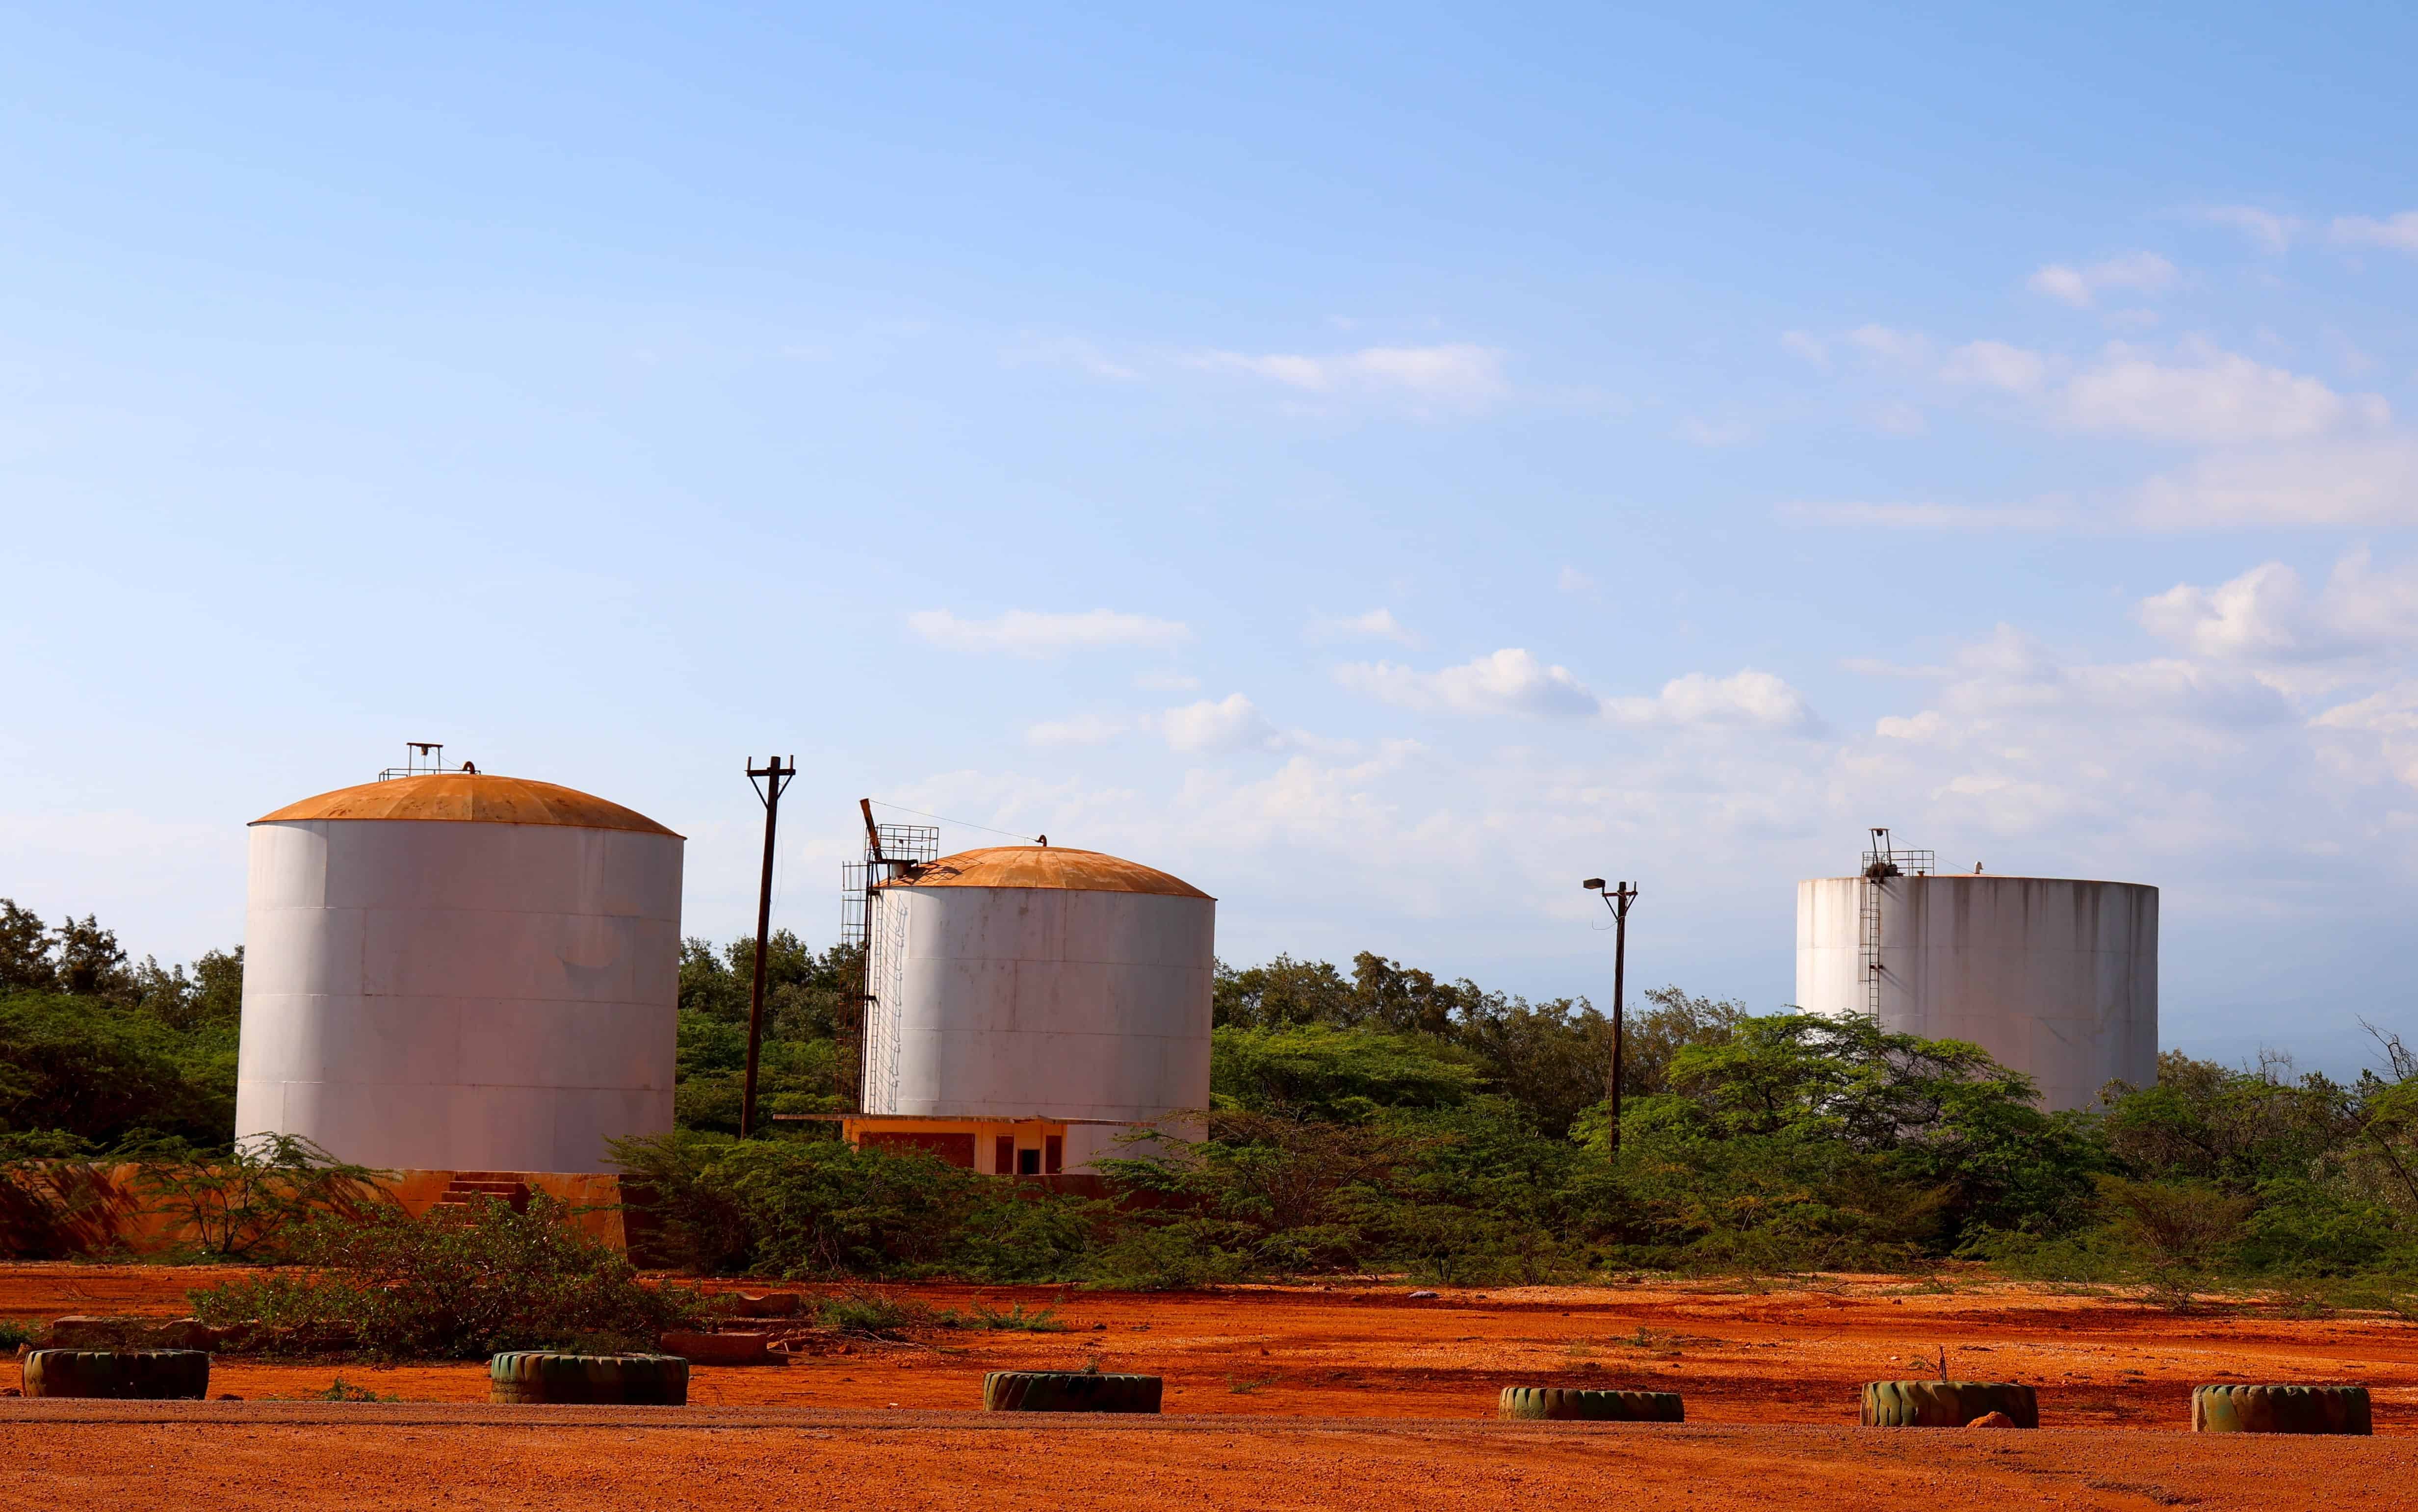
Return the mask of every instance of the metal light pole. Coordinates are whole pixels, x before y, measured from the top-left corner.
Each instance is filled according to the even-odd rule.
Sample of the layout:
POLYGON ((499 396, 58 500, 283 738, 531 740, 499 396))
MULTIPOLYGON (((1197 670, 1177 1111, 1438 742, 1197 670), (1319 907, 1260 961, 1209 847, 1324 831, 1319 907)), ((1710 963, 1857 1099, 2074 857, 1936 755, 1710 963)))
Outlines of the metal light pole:
POLYGON ((779 756, 769 756, 764 767, 748 766, 747 772, 753 787, 760 780, 764 785, 757 788, 766 813, 766 819, 757 934, 741 1118, 741 1138, 751 1138, 754 1131, 770 911, 774 872, 774 851, 778 800, 796 771, 792 756, 786 766, 779 756))
POLYGON ((1615 1153, 1619 1149, 1621 1130, 1624 1014, 1626 919, 1637 894, 1637 888, 1629 881, 1618 881, 1609 890, 1601 878, 1584 879, 1583 886, 1599 894, 1615 921, 1615 962, 1613 1057, 1608 1087, 1610 1106, 1609 1149, 1615 1153))

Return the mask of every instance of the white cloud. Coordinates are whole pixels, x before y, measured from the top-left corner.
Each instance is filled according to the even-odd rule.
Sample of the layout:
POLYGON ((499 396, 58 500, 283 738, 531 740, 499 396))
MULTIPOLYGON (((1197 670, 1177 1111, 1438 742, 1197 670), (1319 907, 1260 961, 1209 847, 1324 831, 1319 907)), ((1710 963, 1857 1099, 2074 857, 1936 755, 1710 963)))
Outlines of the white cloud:
POLYGON ((1066 365, 1098 377, 1128 382, 1140 376, 1135 369, 1111 359, 1092 343, 1077 338, 1055 338, 1032 342, 1002 353, 1002 360, 1011 365, 1066 365))
POLYGON ((2283 562, 2268 561, 2211 588, 2183 584, 2142 601, 2136 614, 2146 629, 2198 656, 2227 663, 2288 664, 2406 652, 2418 646, 2418 562, 2380 573, 2364 548, 2339 558, 2322 590, 2312 595, 2298 572, 2283 562))
POLYGON ((2398 680, 2367 695, 2325 710, 2309 722, 2309 727, 2333 763, 2328 774, 2340 787, 2356 787, 2386 778, 2418 789, 2418 681, 2398 680))
MULTIPOLYGON (((2216 991, 2235 964, 2201 961, 2214 930, 2256 930, 2255 951, 2317 958, 2344 927, 2390 929, 2418 860, 2418 681, 2388 663, 2376 681, 2311 702, 2261 684, 2257 667, 2201 654, 2187 638, 2158 658, 2108 663, 2070 648, 2118 618, 2087 605, 2059 612, 2054 644, 2005 628, 1868 691, 1878 704, 1850 730, 1775 736, 1795 712, 1785 694, 1723 678, 1685 679, 1618 731, 1521 741, 1492 727, 1455 731, 1432 748, 1390 741, 1372 758, 1332 758, 1314 751, 1180 761, 1182 775, 1095 788, 1068 781, 1050 753, 1021 751, 1030 778, 963 773, 902 793, 902 802, 1149 862, 1220 895, 1220 950, 1235 961, 1263 960, 1280 949, 1339 960, 1365 947, 1434 966, 1533 958, 1540 975, 1505 985, 1554 994, 1570 989, 1582 877, 1638 863, 1659 906, 1692 926, 1661 946, 1673 977, 1754 995, 1759 1008, 1788 1000, 1788 878, 1844 871, 1871 822, 1892 823, 1904 844, 1936 846, 1954 869, 2138 879, 2165 889, 2169 967, 2216 991), (2273 925, 2280 910, 2312 920, 2301 933, 2273 925)), ((1268 728, 1214 704, 1199 741, 1268 741, 1268 728)), ((2209 1031, 2206 1013, 2185 1028, 2188 1045, 2209 1031)))
POLYGON ((1075 649, 1114 646, 1166 646, 1191 639, 1191 631, 1182 623, 1140 615, 1097 609, 1084 612, 1064 613, 1012 610, 987 620, 962 619, 948 610, 918 611, 908 616, 909 628, 934 644, 960 650, 1006 653, 1031 657, 1051 656, 1075 649))
POLYGON ((2134 509, 2143 524, 2172 527, 2268 525, 2291 526, 2387 526, 2418 524, 2418 441, 2395 435, 2222 452, 2202 458, 2177 471, 2153 477, 2135 492, 2134 509))
POLYGON ((1845 340, 1862 350, 1888 360, 1913 365, 1922 364, 1929 360, 1932 350, 1931 339, 1920 332, 1901 330, 1875 324, 1867 324, 1849 332, 1845 340))
POLYGON ((2138 347, 2111 343, 2098 365, 2073 377, 2058 398, 2062 419, 2083 430, 2128 434, 2157 440, 2222 444, 2300 441, 2358 425, 2380 426, 2390 420, 2389 406, 2380 395, 2340 395, 2319 380, 2203 345, 2186 347, 2187 364, 2164 363, 2138 347))
POLYGON ((2404 680, 2364 697, 2326 710, 2310 721, 2314 727, 2395 736, 2418 735, 2418 682, 2404 680))
POLYGON ((2049 738, 2061 721, 2087 734, 2093 723, 2114 728, 2144 721, 2178 722, 2214 730, 2231 730, 2288 721, 2292 711, 2284 695, 2247 671, 2174 659, 2106 664, 2070 661, 2032 636, 2001 623, 1990 636, 1961 648, 1946 676, 1940 707, 1951 724, 1963 728, 1980 721, 1998 728, 2039 720, 2038 738, 2049 738))
POLYGON ((1421 645, 1420 637, 1400 623, 1388 608, 1379 607, 1356 616, 1313 618, 1307 632, 1313 640, 1324 641, 1355 638, 1371 638, 1390 640, 1408 647, 1421 645))
POLYGON ((1280 750, 1288 743, 1285 736, 1244 695, 1237 693, 1218 701, 1203 700, 1161 713, 1156 725, 1171 750, 1188 754, 1214 754, 1255 750, 1280 750))
POLYGON ((1345 664, 1335 669, 1336 679, 1345 686, 1393 704, 1420 710, 1482 715, 1523 714, 1551 717, 1586 717, 1598 712, 1599 701, 1566 667, 1542 664, 1526 649, 1504 649, 1460 665, 1429 673, 1388 663, 1345 664))
POLYGON ((1589 575, 1573 567, 1566 565, 1560 569, 1556 582, 1558 590, 1566 594, 1582 594, 1594 592, 1597 585, 1589 575))
POLYGON ((1134 687, 1147 691, 1171 692, 1188 692, 1198 690, 1202 684, 1198 677, 1175 671, 1153 671, 1138 675, 1133 680, 1134 687))
POLYGON ((1791 329, 1782 333, 1781 344, 1783 348, 1797 355, 1820 371, 1828 373, 1832 366, 1827 344, 1808 331, 1791 329))
POLYGON ((1947 733, 1947 720, 1937 710, 1927 710, 1915 716, 1884 716, 1875 721, 1875 734, 1881 738, 1915 741, 1936 741, 1947 733))
POLYGON ((2183 584, 2142 601, 2136 612, 2141 623, 2154 634, 2178 643, 2196 654, 2229 660, 2293 659, 2310 653, 2306 595, 2300 574, 2281 562, 2268 562, 2211 589, 2183 584))
POLYGON ((2028 287, 2079 308, 2090 307, 2100 290, 2118 288, 2154 294, 2172 283, 2176 271, 2173 264, 2154 253, 2140 251, 2081 268, 2058 264, 2044 266, 2030 276, 2028 287))
POLYGON ((1616 722, 1635 725, 1739 725, 1796 733, 1814 733, 1821 723, 1800 695, 1784 680, 1770 674, 1749 669, 1720 679, 1695 672, 1669 681, 1652 697, 1616 697, 1604 700, 1604 711, 1616 722))
POLYGON ((1303 391, 1324 394, 1351 391, 1385 391, 1474 406, 1497 400, 1508 393, 1502 350, 1470 344, 1445 344, 1414 347, 1368 347, 1355 352, 1322 356, 1293 354, 1254 355, 1217 350, 1196 355, 1194 366, 1246 374, 1303 391))
POLYGON ((1936 530, 1954 529, 2046 529, 2069 523, 2068 512, 2051 505, 1983 506, 1921 502, 1789 502, 1777 507, 1781 517, 1825 525, 1936 530))
POLYGON ((1101 743, 1125 732, 1128 726, 1123 722, 1094 715, 1082 715, 1066 721, 1036 723, 1026 729, 1025 738, 1029 743, 1038 746, 1090 745, 1101 743))
POLYGON ((1916 436, 1925 434, 1928 422, 1922 411, 1913 405, 1899 402, 1883 405, 1874 415, 1874 425, 1884 434, 1898 436, 1916 436))
POLYGON ((2239 230, 2262 251, 2272 254, 2282 254, 2302 227, 2302 222, 2295 218, 2247 206, 2211 206, 2198 213, 2201 220, 2239 230))
POLYGON ((1683 420, 1676 434, 1676 437, 1699 446, 1713 448, 1735 446, 1752 440, 1757 433, 1751 423, 1735 419, 1719 420, 1691 417, 1683 420))
POLYGON ((1940 376, 1950 382, 1986 386, 2020 395, 2038 391, 2047 376, 2049 362, 2042 354, 1991 339, 1965 344, 1950 352, 1940 371, 1940 376))
POLYGON ((2382 219, 2355 216, 2340 217, 2333 221, 2330 230, 2334 240, 2343 244, 2384 247, 2404 252, 2418 252, 2418 210, 2399 212, 2382 219))

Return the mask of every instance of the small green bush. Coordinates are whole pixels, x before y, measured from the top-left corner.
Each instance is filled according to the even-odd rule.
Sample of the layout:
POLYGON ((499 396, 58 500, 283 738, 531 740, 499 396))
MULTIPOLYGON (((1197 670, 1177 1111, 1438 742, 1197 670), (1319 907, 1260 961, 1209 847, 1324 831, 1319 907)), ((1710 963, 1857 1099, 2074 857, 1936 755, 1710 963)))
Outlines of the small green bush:
POLYGON ((380 1395, 370 1389, 353 1384, 337 1375, 326 1390, 298 1397, 269 1397, 262 1399, 370 1403, 401 1401, 400 1395, 380 1395))
POLYGON ((137 1153, 136 1184, 149 1211, 169 1216, 189 1236, 172 1259, 218 1260, 277 1260, 298 1227, 319 1216, 352 1224, 392 1206, 392 1199, 379 1184, 392 1174, 341 1161, 307 1138, 278 1133, 245 1137, 225 1153, 197 1157, 179 1141, 137 1153))
POLYGON ((651 1198, 645 1210, 656 1231, 645 1259, 704 1274, 742 1274, 802 1279, 834 1277, 904 1278, 945 1274, 998 1282, 1079 1279, 1094 1245, 1095 1229, 1110 1219, 1108 1204, 981 1176, 921 1152, 895 1153, 823 1139, 737 1139, 718 1135, 681 1132, 657 1138, 614 1141, 613 1157, 651 1198))
POLYGON ((1243 1279, 1253 1273, 1249 1256, 1220 1242, 1234 1233, 1233 1226, 1186 1216, 1147 1226, 1137 1226, 1104 1247, 1092 1262, 1094 1283, 1110 1289, 1147 1291, 1189 1290, 1243 1279))
POLYGON ((0 1259, 59 1260, 95 1257, 119 1250, 123 1226, 140 1209, 139 1198, 109 1182, 104 1161, 95 1156, 91 1141, 62 1130, 0 1132, 0 1259))
POLYGON ((689 1287, 643 1285, 624 1255, 574 1227, 562 1204, 539 1193, 522 1214, 491 1198, 465 1209, 438 1208, 417 1219, 390 1207, 350 1218, 319 1214, 293 1231, 287 1248, 298 1270, 223 1283, 189 1293, 197 1316, 215 1325, 257 1324, 268 1333, 268 1344, 302 1348, 340 1339, 373 1358, 468 1360, 509 1350, 573 1349, 592 1353, 651 1348, 662 1330, 710 1325, 718 1305, 689 1287))
POLYGON ((1057 1319, 1055 1306, 1044 1306, 1030 1314, 1019 1301, 1003 1313, 977 1302, 970 1313, 961 1315, 951 1312, 945 1320, 953 1327, 980 1330, 1042 1333, 1064 1332, 1066 1325, 1057 1319))
POLYGON ((934 1326, 942 1320, 928 1307, 911 1301, 903 1302, 877 1291, 850 1291, 821 1300, 814 1310, 819 1326, 856 1337, 891 1340, 906 1338, 915 1328, 934 1326))

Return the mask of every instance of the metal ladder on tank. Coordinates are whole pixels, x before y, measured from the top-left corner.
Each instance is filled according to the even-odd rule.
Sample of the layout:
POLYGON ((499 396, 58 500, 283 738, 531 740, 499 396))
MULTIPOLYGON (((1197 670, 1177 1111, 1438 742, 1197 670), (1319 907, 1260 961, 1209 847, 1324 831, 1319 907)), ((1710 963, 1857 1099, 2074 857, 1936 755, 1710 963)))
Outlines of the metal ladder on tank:
POLYGON ((1862 884, 1860 905, 1861 955, 1866 989, 1868 1017, 1876 1023, 1879 1019, 1883 973, 1881 958, 1881 901, 1885 883, 1880 877, 1867 876, 1862 884))
POLYGON ((1859 932, 1868 1019, 1879 1022, 1883 976, 1882 954, 1882 900, 1888 878, 1900 873, 1888 828, 1876 827, 1870 830, 1871 848, 1863 857, 1859 914, 1859 932))
POLYGON ((1885 972, 1882 958, 1882 904, 1890 879, 1911 873, 1919 877, 1928 877, 1936 871, 1936 853, 1928 849, 1905 849, 1893 847, 1888 827, 1871 828, 1871 848, 1862 857, 1859 930, 1868 1017, 1878 1023, 1885 972))

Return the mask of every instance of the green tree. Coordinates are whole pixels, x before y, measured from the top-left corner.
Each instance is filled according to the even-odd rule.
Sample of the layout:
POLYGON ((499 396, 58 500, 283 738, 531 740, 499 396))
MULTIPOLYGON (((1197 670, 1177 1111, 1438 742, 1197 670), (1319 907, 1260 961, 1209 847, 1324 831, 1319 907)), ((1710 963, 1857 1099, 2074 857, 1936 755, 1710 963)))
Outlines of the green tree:
POLYGON ((1441 1107, 1461 1101, 1476 1090, 1483 1076, 1465 1054, 1423 1037, 1314 1024, 1299 1024, 1269 1029, 1219 1028, 1212 1032, 1212 1097, 1220 1107, 1295 1119, 1362 1121, 1382 1107, 1441 1107))
MULTIPOLYGON (((1794 1014, 1739 1019, 1725 1039, 1684 1046, 1671 1059, 1669 1092, 1642 1098, 1625 1111, 1620 1172, 1671 1242, 1743 1263, 1870 1261, 1949 1252, 1971 1233, 2032 1217, 2060 1227, 2080 1221, 2105 1160, 2086 1119, 2041 1113, 2029 1078, 1997 1065, 1976 1046, 1886 1032, 1868 1021, 1794 1014)), ((1592 1148, 1604 1148, 1600 1114, 1580 1128, 1592 1148)))
POLYGON ((132 983, 126 954, 113 931, 99 925, 96 918, 89 913, 81 923, 69 916, 54 930, 57 988, 72 996, 110 998, 122 1000, 130 997, 132 983))
POLYGON ((1353 985, 1330 962, 1301 962, 1282 954, 1264 965, 1239 970, 1221 962, 1217 964, 1213 991, 1213 1023, 1219 1027, 1266 1029, 1299 1024, 1346 1025, 1356 1021, 1353 985))
POLYGON ((145 1129, 215 1148, 227 1142, 233 1121, 232 1076, 222 1084, 190 1073, 193 1046, 156 1017, 90 998, 50 993, 20 993, 0 999, 0 1131, 61 1130, 104 1146, 145 1129))
POLYGON ((0 898, 0 993, 55 990, 57 985, 56 969, 52 955, 53 942, 40 916, 7 898, 0 898))

